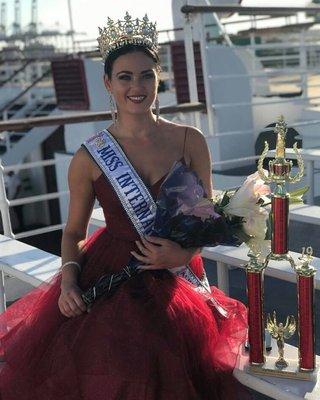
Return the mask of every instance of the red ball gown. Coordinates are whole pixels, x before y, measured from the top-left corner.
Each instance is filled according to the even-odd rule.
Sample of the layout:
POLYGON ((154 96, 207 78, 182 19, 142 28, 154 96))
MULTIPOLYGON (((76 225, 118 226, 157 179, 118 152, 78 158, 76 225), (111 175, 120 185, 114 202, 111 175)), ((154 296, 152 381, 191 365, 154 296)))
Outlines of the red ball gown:
MULTIPOLYGON (((123 283, 110 298, 102 297, 95 302, 90 312, 73 318, 64 317, 58 309, 61 275, 57 274, 51 282, 41 285, 10 306, 0 317, 0 342, 5 361, 0 368, 0 400, 164 400, 229 399, 233 397, 234 382, 232 375, 240 345, 245 339, 247 324, 246 308, 243 304, 224 295, 219 289, 212 287, 212 295, 228 312, 227 318, 221 316, 214 306, 182 278, 174 275, 167 270, 143 272, 123 283)), ((79 285, 84 290, 94 284, 105 272, 120 271, 128 261, 139 237, 123 208, 111 185, 102 174, 93 184, 96 196, 104 212, 107 226, 98 230, 86 240, 84 260, 79 285)), ((195 256, 189 265, 198 277, 203 274, 203 263, 200 256, 195 256)), ((157 196, 163 178, 149 188, 153 198, 157 196)))

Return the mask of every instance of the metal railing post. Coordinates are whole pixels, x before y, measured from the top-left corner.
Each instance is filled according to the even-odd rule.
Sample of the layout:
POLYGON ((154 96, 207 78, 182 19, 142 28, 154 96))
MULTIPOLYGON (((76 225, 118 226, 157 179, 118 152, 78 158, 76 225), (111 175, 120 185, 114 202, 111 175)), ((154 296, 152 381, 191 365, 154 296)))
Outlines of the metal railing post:
POLYGON ((202 65, 205 93, 207 114, 209 130, 209 136, 213 136, 217 130, 215 124, 214 111, 213 107, 213 103, 211 95, 211 90, 212 76, 209 74, 207 66, 207 47, 208 49, 205 33, 205 29, 204 25, 203 14, 198 14, 197 17, 198 28, 200 33, 200 46, 202 65))
POLYGON ((3 227, 4 233, 4 235, 9 237, 14 238, 14 236, 10 219, 9 201, 7 198, 5 187, 4 174, 4 167, 3 167, 1 159, 0 160, 0 208, 3 227))
MULTIPOLYGON (((229 36, 221 22, 217 14, 217 13, 214 12, 213 15, 214 18, 216 23, 219 28, 220 32, 222 35, 226 43, 229 47, 233 47, 233 44, 229 36)), ((200 15, 203 16, 203 14, 200 15)))
MULTIPOLYGON (((9 237, 14 238, 14 233, 13 235, 10 217, 9 202, 6 195, 4 177, 4 169, 0 158, 0 207, 2 222, 4 233, 4 235, 9 237)), ((4 312, 6 308, 6 300, 4 284, 4 273, 0 264, 0 313, 4 312)))
POLYGON ((169 75, 168 84, 169 84, 167 89, 171 91, 174 85, 173 82, 173 73, 172 66, 171 53, 171 49, 170 45, 167 45, 166 47, 167 59, 168 77, 169 75))
POLYGON ((309 160, 307 161, 306 162, 306 173, 309 189, 307 193, 307 202, 309 205, 313 205, 314 203, 314 162, 313 160, 309 160))
MULTIPOLYGON (((187 74, 188 78, 188 83, 190 98, 190 102, 199 102, 198 98, 198 94, 196 72, 193 43, 192 26, 192 19, 191 15, 187 14, 186 13, 184 23, 184 41, 186 57, 187 74)), ((195 119, 194 124, 201 130, 201 122, 199 113, 195 111, 195 119)))
POLYGON ((221 289, 227 296, 229 293, 229 270, 228 265, 222 262, 218 261, 217 262, 217 276, 218 288, 221 289))
MULTIPOLYGON (((10 139, 10 135, 8 131, 4 131, 2 136, 3 136, 5 144, 6 150, 6 151, 10 149, 11 147, 10 139)), ((3 121, 7 121, 8 119, 8 111, 7 109, 3 111, 2 115, 2 119, 3 121)))
MULTIPOLYGON (((0 314, 4 312, 6 309, 6 300, 4 284, 4 272, 1 270, 0 271, 0 314)), ((1 268, 1 265, 0 267, 1 268)))
POLYGON ((308 80, 307 73, 303 72, 308 69, 307 68, 307 52, 305 44, 305 31, 303 30, 300 35, 299 59, 299 66, 302 71, 301 72, 301 81, 302 97, 307 99, 308 95, 308 80))

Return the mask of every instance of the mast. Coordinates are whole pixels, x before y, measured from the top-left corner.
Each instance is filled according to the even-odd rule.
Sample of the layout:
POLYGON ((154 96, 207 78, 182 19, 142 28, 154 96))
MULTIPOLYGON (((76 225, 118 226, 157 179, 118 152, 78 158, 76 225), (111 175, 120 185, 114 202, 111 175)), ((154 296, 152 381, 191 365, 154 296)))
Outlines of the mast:
POLYGON ((2 36, 6 36, 7 22, 6 15, 7 17, 6 10, 6 3, 4 2, 1 3, 0 20, 0 35, 2 36))
POLYGON ((37 33, 37 0, 32 0, 31 7, 31 17, 30 28, 30 32, 35 33, 37 33))
POLYGON ((75 53, 75 48, 74 31, 73 22, 72 11, 71 0, 68 0, 68 6, 69 16, 70 30, 71 42, 72 48, 72 52, 75 53))
POLYGON ((14 7, 14 17, 13 30, 13 34, 15 35, 19 35, 21 32, 21 9, 20 0, 15 0, 14 7))

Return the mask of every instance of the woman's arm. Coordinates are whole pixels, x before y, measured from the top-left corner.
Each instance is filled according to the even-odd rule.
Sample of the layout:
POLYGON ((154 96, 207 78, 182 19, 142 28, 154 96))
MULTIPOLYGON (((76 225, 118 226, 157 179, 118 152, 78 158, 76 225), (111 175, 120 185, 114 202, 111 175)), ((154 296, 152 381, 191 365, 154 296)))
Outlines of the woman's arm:
MULTIPOLYGON (((212 172, 212 162, 211 155, 206 141, 201 131, 193 127, 188 127, 188 136, 186 144, 186 151, 187 155, 190 160, 190 168, 195 171, 202 182, 207 196, 208 198, 212 198, 213 193, 212 172)), ((200 254, 203 248, 190 248, 190 259, 196 254, 200 254)))
MULTIPOLYGON (((64 230, 61 245, 62 265, 69 261, 79 262, 80 266, 83 257, 82 246, 87 234, 87 229, 89 220, 94 204, 95 197, 92 185, 92 178, 90 161, 85 149, 80 148, 75 154, 70 164, 68 172, 68 180, 70 193, 69 212, 66 226, 64 230)), ((74 317, 81 314, 87 310, 86 306, 81 297, 82 292, 77 283, 79 271, 75 264, 70 264, 62 269, 61 292, 58 303, 61 313, 67 317, 74 317)))
MULTIPOLYGON (((62 265, 68 261, 75 261, 81 264, 82 258, 82 245, 87 235, 87 229, 89 220, 94 204, 95 197, 92 182, 92 169, 85 149, 80 148, 75 154, 71 161, 68 172, 68 180, 70 195, 69 209, 67 222, 64 230, 61 245, 62 265)), ((65 267, 62 272, 62 282, 76 282, 79 271, 76 266, 71 264, 65 267)))

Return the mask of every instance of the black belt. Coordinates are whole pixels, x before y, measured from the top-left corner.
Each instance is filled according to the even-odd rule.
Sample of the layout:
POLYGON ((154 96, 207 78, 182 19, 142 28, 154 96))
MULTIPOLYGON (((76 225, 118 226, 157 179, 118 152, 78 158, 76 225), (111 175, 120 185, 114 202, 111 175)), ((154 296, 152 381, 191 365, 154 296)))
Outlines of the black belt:
POLYGON ((90 307, 94 302, 95 300, 104 295, 109 295, 113 294, 116 289, 120 286, 120 284, 126 281, 130 278, 138 273, 138 271, 135 267, 127 266, 117 273, 108 273, 102 276, 92 287, 82 294, 82 298, 86 305, 90 307))

